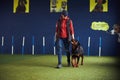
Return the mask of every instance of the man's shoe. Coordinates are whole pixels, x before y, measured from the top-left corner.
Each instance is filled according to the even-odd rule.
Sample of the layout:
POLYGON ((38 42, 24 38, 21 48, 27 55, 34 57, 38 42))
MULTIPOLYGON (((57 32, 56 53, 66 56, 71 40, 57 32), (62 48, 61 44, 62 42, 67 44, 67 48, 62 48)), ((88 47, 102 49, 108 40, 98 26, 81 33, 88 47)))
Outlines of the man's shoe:
POLYGON ((68 63, 68 67, 72 66, 70 65, 72 64, 68 63))
POLYGON ((57 67, 57 68, 61 68, 62 66, 62 64, 58 64, 57 67))

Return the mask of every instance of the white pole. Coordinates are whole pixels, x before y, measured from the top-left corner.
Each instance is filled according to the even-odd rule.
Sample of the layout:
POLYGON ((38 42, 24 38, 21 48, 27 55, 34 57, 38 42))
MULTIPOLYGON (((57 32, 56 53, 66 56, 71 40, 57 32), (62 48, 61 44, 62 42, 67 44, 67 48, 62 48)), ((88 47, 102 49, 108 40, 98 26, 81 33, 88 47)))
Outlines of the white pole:
POLYGON ((102 42, 100 41, 102 41, 100 36, 99 41, 99 58, 101 55, 101 48, 102 42))
POLYGON ((45 37, 43 35, 43 46, 45 46, 45 37))
POLYGON ((54 55, 56 55, 56 49, 54 45, 54 55))
POLYGON ((45 37, 43 35, 43 53, 45 53, 45 37))
POLYGON ((32 45, 32 55, 34 55, 34 45, 32 45))
POLYGON ((88 57, 90 54, 90 37, 88 37, 88 57))
POLYGON ((12 56, 14 52, 14 48, 12 44, 12 56))
POLYGON ((2 36, 2 40, 1 47, 1 53, 3 53, 3 49, 4 43, 4 36, 2 36))
POLYGON ((32 36, 32 55, 34 55, 34 36, 32 36))
POLYGON ((25 41, 25 37, 23 35, 22 47, 22 56, 24 53, 24 49, 25 41))
POLYGON ((101 47, 99 47, 99 58, 101 55, 101 47))
POLYGON ((11 53, 13 56, 14 52, 14 36, 12 36, 12 48, 11 53))
POLYGON ((2 44, 0 45, 4 46, 4 36, 2 36, 2 44))
POLYGON ((88 47, 90 47, 90 37, 88 37, 88 47))
POLYGON ((25 42, 25 37, 23 35, 23 41, 22 46, 24 46, 25 42))

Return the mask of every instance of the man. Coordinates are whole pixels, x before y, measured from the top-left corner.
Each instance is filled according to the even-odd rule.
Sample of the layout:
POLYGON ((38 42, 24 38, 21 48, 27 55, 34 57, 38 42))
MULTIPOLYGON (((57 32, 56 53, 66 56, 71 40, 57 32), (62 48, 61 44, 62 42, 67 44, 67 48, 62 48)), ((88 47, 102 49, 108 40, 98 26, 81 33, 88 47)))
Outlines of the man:
POLYGON ((68 17, 68 12, 67 11, 63 11, 61 15, 56 24, 56 30, 55 35, 56 47, 58 58, 58 63, 57 68, 61 68, 62 66, 62 53, 63 51, 61 50, 65 50, 66 51, 67 59, 68 66, 70 66, 70 56, 69 47, 71 39, 74 39, 74 32, 72 20, 68 17), (64 49, 63 47, 64 45, 64 49))
POLYGON ((120 25, 118 24, 114 24, 113 29, 112 31, 111 29, 111 33, 112 35, 117 34, 118 36, 118 41, 120 44, 120 25))
POLYGON ((120 55, 120 24, 114 24, 113 29, 111 31, 112 36, 113 35, 117 34, 118 36, 118 41, 116 47, 116 52, 119 57, 120 55))

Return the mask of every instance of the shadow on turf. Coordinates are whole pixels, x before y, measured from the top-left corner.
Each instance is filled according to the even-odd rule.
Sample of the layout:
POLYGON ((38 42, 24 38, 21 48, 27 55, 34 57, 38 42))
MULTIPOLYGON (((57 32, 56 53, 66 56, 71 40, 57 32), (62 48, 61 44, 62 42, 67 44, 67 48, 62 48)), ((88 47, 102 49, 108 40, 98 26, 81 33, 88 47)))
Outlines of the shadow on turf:
MULTIPOLYGON (((53 63, 49 64, 45 63, 47 64, 39 63, 35 62, 37 63, 31 63, 33 62, 30 63, 24 62, 22 63, 12 63, 13 66, 20 67, 42 67, 51 68, 60 69, 58 68, 57 68, 57 64, 53 63)), ((71 67, 72 69, 72 66, 67 66, 67 64, 63 64, 61 68, 67 68, 71 67)))

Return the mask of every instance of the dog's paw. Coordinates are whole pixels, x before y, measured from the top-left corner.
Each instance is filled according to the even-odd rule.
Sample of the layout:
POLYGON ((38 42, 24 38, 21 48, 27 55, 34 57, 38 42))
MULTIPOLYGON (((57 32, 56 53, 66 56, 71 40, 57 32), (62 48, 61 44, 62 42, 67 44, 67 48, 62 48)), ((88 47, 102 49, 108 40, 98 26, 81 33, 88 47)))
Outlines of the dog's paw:
POLYGON ((80 64, 83 65, 83 62, 80 64))
POLYGON ((79 64, 76 64, 76 67, 79 67, 79 64))

